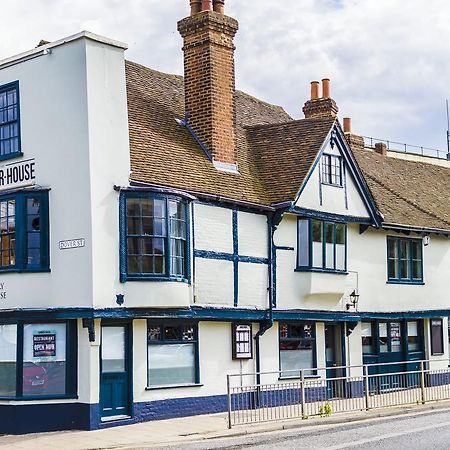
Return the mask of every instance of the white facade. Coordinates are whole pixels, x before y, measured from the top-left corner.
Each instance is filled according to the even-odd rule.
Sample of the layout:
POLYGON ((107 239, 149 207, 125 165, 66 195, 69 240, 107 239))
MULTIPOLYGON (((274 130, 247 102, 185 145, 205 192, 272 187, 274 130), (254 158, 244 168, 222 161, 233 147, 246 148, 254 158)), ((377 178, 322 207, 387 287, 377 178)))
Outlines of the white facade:
MULTIPOLYGON (((124 45, 85 32, 0 63, 0 86, 19 81, 21 155, 15 161, 36 160, 36 186, 26 188, 31 194, 36 187, 49 190, 49 270, 25 273, 6 271, 0 272, 0 325, 17 324, 18 329, 29 322, 48 326, 32 336, 33 345, 40 341, 34 335, 56 340, 57 349, 62 341, 53 336, 52 323, 66 322, 67 351, 65 379, 72 377, 73 392, 61 391, 52 398, 41 398, 38 391, 27 399, 24 385, 19 390, 23 395, 1 395, 0 407, 31 405, 43 408, 58 403, 66 415, 77 414, 84 419, 74 427, 97 428, 115 416, 128 421, 207 411, 223 408, 227 373, 251 374, 259 370, 273 373, 283 369, 281 353, 290 351, 279 342, 290 337, 287 326, 308 327, 306 364, 320 368, 314 376, 327 378, 326 327, 336 323, 342 333, 342 353, 335 356, 335 364, 354 366, 348 373, 360 376, 362 363, 369 363, 362 350, 361 322, 372 322, 375 331, 380 322, 401 324, 404 345, 407 322, 417 322, 421 358, 436 359, 436 367, 446 366, 449 355, 446 310, 450 311, 444 274, 450 263, 450 243, 447 238, 435 235, 422 247, 423 282, 405 284, 388 282, 387 236, 405 238, 402 234, 375 227, 367 193, 362 190, 359 175, 349 162, 349 149, 337 142, 331 145, 331 131, 297 197, 281 214, 279 223, 273 224, 273 208, 257 209, 222 201, 186 200, 187 213, 185 274, 161 279, 121 280, 123 241, 120 218, 121 196, 155 194, 150 188, 132 191, 124 55, 124 45), (299 219, 345 225, 345 268, 341 270, 320 270, 311 263, 309 269, 299 265, 299 219), (164 344, 177 351, 189 362, 190 378, 165 385, 151 385, 149 378, 154 353, 163 355, 157 364, 168 364, 163 357, 176 361, 176 353, 164 353, 164 344), (102 415, 108 382, 107 362, 129 377, 113 381, 127 386, 128 403, 122 414, 102 415), (252 324, 252 359, 233 359, 232 323, 252 324), (322 154, 334 156, 342 163, 339 186, 322 182, 322 154), (442 354, 432 355, 430 325, 432 319, 442 318, 442 354), (118 345, 108 358, 102 353, 107 343, 101 338, 108 326, 118 345), (174 344, 159 335, 166 333, 166 325, 181 332, 174 344), (83 239, 83 247, 60 249, 60 241, 83 239), (174 399, 183 400, 178 409, 163 402, 174 399), (186 406, 197 397, 198 411, 186 406), (128 357, 121 361, 121 341, 128 357), (351 304, 353 293, 360 297, 357 303, 351 304), (267 324, 267 332, 256 335, 267 324), (260 343, 257 355, 255 339, 260 343)), ((274 383, 283 382, 276 373, 264 378, 274 383)), ((24 377, 30 360, 21 361, 24 377)), ((40 359, 53 358, 50 342, 49 353, 40 359)), ((70 426, 66 424, 55 424, 53 430, 70 426)), ((422 239, 422 235, 410 234, 408 238, 422 239)), ((152 258, 158 258, 158 251, 153 249, 152 258)), ((324 254, 334 247, 324 246, 324 254)))

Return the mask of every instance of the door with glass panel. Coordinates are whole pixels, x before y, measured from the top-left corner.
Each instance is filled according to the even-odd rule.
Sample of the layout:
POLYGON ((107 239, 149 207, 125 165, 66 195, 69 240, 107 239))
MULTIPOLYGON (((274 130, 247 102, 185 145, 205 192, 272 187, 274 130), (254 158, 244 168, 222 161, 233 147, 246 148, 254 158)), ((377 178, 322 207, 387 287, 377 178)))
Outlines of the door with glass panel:
POLYGON ((131 412, 132 395, 131 382, 130 339, 130 324, 102 324, 101 351, 101 371, 100 402, 101 414, 102 418, 116 418, 129 417, 131 412))

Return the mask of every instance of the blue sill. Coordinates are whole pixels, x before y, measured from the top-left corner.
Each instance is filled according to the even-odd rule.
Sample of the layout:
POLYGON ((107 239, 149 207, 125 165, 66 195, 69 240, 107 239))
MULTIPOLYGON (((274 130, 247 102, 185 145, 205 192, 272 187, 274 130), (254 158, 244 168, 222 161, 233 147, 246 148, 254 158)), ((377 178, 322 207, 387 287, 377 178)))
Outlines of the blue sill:
MULTIPOLYGON (((278 377, 279 382, 280 381, 293 380, 300 380, 302 379, 298 376, 286 377, 281 377, 282 376, 278 377)), ((319 375, 305 375, 304 378, 307 379, 319 379, 322 377, 319 375)))
POLYGON ((147 391, 154 390, 168 389, 181 388, 196 387, 200 387, 204 385, 201 383, 188 383, 186 384, 164 385, 152 386, 148 386, 144 389, 147 391))
POLYGON ((415 285, 425 285, 425 282, 423 281, 404 280, 387 280, 386 284, 396 284, 415 285))
POLYGON ((324 185, 340 188, 343 188, 343 185, 341 184, 336 184, 325 182, 322 181, 321 184, 324 185))
POLYGON ((325 273, 329 273, 341 275, 348 275, 349 272, 345 270, 324 269, 317 268, 303 267, 302 267, 298 267, 293 271, 298 272, 310 272, 325 273))
POLYGON ((160 276, 132 275, 126 275, 124 282, 131 281, 147 281, 168 282, 178 282, 189 283, 189 280, 185 278, 177 277, 160 276))
POLYGON ((63 399, 67 400, 68 399, 77 400, 79 396, 75 395, 29 395, 31 396, 13 397, 8 397, 4 396, 0 397, 0 400, 5 401, 25 401, 46 400, 54 400, 63 399))
POLYGON ((51 272, 51 268, 28 268, 30 269, 25 268, 5 267, 4 268, 0 268, 0 273, 47 273, 51 272))
POLYGON ((21 157, 23 156, 23 152, 17 152, 6 155, 0 155, 0 161, 8 160, 11 159, 21 157))

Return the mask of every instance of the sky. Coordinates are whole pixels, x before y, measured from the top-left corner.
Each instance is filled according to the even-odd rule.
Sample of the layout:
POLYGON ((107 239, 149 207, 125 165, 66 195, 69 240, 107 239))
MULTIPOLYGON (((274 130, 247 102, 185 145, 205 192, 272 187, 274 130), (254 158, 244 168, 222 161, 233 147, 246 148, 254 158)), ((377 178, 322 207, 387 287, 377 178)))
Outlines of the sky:
MULTIPOLYGON (((450 97, 450 25, 450 2, 446 0, 225 0, 225 13, 239 20, 240 28, 236 37, 236 87, 267 102, 281 105, 294 118, 303 118, 301 108, 310 95, 309 82, 327 77, 331 79, 331 93, 340 108, 339 117, 351 117, 353 132, 367 136, 446 150, 447 117, 445 100, 450 97)), ((164 72, 182 74, 182 42, 176 27, 177 21, 189 14, 189 0, 1 0, 3 21, 0 45, 0 59, 31 49, 42 39, 51 41, 86 30, 128 43, 126 58, 164 72)))

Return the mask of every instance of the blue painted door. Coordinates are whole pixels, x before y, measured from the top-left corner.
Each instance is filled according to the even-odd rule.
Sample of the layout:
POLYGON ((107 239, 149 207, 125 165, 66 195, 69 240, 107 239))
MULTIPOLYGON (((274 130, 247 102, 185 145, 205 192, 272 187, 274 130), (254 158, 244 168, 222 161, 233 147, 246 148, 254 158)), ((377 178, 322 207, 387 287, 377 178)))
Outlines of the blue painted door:
POLYGON ((130 416, 131 395, 130 377, 129 344, 129 324, 109 325, 102 325, 101 360, 101 373, 100 400, 101 414, 102 418, 122 417, 126 417, 130 416))

